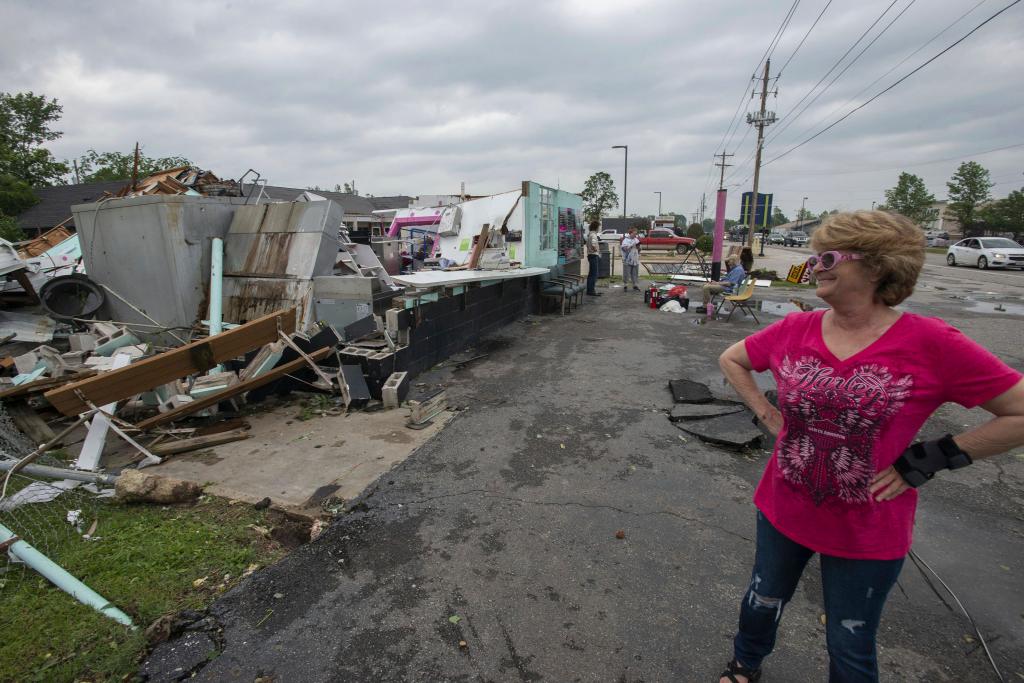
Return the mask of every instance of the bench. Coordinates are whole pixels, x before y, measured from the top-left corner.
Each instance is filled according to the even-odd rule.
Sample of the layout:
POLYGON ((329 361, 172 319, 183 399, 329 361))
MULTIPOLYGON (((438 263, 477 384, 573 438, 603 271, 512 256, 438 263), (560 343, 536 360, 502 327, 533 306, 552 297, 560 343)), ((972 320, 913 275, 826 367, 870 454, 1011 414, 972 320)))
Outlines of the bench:
POLYGON ((554 265, 546 276, 541 276, 540 287, 540 311, 543 315, 544 302, 551 299, 558 303, 561 313, 564 317, 567 309, 571 311, 574 301, 578 307, 586 290, 586 277, 566 273, 563 265, 554 265))

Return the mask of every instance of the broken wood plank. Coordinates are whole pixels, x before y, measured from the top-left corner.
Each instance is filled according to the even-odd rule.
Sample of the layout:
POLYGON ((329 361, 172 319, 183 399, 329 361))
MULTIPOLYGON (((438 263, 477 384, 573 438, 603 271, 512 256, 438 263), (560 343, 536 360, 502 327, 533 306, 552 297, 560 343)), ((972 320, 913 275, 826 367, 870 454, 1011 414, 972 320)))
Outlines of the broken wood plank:
POLYGON ((487 246, 489 235, 489 225, 484 225, 481 230, 476 243, 473 247, 470 257, 467 263, 468 269, 472 270, 477 268, 481 257, 487 246))
POLYGON ((159 456, 166 456, 205 448, 250 438, 251 433, 241 430, 227 432, 178 440, 170 440, 149 448, 151 452, 159 456))
POLYGON ((44 420, 24 401, 13 401, 5 405, 7 412, 16 426, 37 445, 48 442, 54 438, 54 433, 44 420))
MULTIPOLYGON (((137 427, 144 430, 167 423, 216 404, 231 397, 254 389, 307 366, 304 358, 298 358, 255 378, 234 385, 225 390, 182 405, 169 411, 138 422, 137 427)), ((308 355, 312 360, 316 361, 328 356, 333 350, 333 346, 320 349, 308 355)))
POLYGON ((295 308, 274 313, 221 333, 137 362, 127 367, 46 392, 45 397, 53 406, 66 415, 77 415, 89 409, 88 401, 97 406, 118 401, 192 374, 209 370, 220 363, 240 356, 247 352, 277 340, 279 330, 289 334, 295 331, 295 308))
POLYGON ((48 378, 40 379, 0 391, 0 399, 11 399, 23 396, 40 393, 73 382, 83 380, 96 375, 97 370, 85 370, 73 374, 55 378, 48 378))

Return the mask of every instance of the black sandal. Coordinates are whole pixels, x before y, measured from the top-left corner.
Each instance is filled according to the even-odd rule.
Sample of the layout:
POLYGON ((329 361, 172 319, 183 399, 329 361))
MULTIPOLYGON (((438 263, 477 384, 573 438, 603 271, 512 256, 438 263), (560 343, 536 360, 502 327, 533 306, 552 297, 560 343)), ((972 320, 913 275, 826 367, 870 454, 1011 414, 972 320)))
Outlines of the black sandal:
POLYGON ((741 683, 736 677, 737 675, 746 677, 750 683, 754 683, 760 679, 761 673, 761 669, 751 669, 741 665, 735 659, 727 664, 727 669, 720 674, 720 678, 724 677, 733 683, 741 683))

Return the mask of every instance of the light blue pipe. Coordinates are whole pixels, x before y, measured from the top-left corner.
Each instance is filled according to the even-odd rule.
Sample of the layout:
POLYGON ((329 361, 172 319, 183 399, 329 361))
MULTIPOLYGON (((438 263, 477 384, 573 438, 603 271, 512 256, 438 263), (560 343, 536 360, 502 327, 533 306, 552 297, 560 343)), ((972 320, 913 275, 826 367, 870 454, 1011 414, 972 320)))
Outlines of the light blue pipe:
MULTIPOLYGON (((210 304, 209 309, 209 321, 210 337, 223 332, 222 317, 223 256, 223 240, 219 238, 213 238, 211 252, 210 304)), ((211 374, 223 371, 223 367, 219 365, 211 370, 211 374)))
MULTIPOLYGON (((120 623, 134 629, 134 625, 128 616, 105 599, 23 540, 16 540, 7 551, 76 599, 120 623)), ((0 523, 0 544, 8 541, 16 535, 0 523)))

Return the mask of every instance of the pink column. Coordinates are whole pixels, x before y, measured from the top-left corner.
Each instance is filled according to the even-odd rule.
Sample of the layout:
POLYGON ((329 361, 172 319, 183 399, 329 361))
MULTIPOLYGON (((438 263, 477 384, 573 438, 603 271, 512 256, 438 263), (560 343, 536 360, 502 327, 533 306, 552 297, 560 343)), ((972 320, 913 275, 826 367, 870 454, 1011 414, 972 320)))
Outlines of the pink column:
POLYGON ((717 199, 711 270, 711 280, 717 280, 721 277, 722 257, 724 237, 724 227, 726 207, 727 190, 720 189, 717 195, 717 199))

